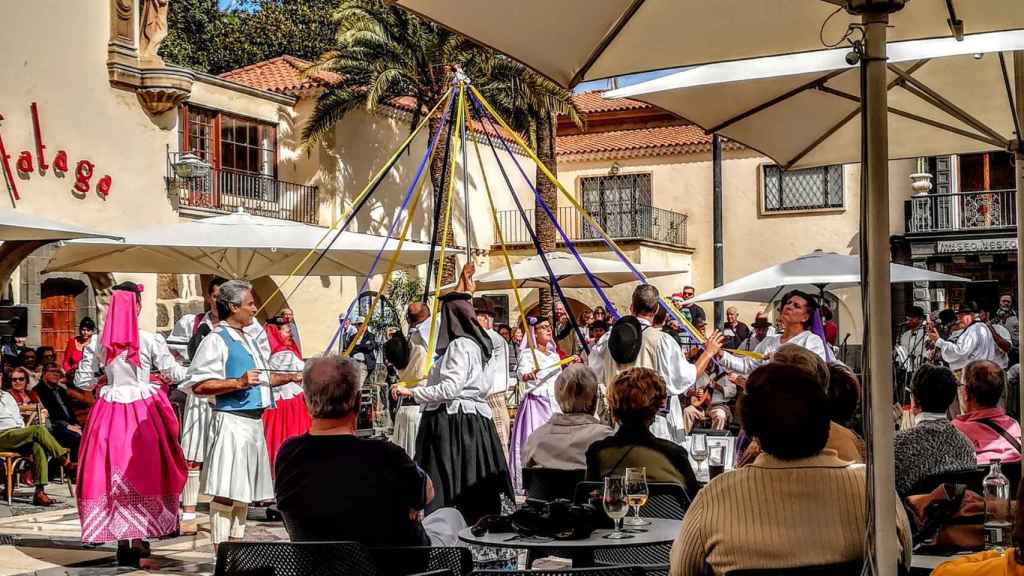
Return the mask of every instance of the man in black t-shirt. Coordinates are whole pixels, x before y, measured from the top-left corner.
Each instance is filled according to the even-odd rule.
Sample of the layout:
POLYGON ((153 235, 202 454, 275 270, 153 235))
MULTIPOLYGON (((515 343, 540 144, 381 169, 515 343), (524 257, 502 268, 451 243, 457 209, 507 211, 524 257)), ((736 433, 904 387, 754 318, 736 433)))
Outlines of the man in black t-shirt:
POLYGON ((412 461, 401 447, 386 441, 355 436, 359 404, 360 370, 353 360, 330 356, 307 360, 303 378, 304 393, 312 421, 309 433, 289 439, 281 448, 275 464, 275 497, 292 541, 357 541, 371 547, 402 546, 448 546, 457 544, 457 532, 466 524, 455 509, 440 509, 421 521, 422 511, 434 496, 433 486, 428 476, 412 461))

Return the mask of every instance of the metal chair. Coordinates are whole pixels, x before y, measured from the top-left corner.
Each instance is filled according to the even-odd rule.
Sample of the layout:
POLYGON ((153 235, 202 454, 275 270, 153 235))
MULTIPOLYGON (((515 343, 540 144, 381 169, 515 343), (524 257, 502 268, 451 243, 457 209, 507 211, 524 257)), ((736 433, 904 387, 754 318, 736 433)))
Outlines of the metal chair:
POLYGON ((375 563, 379 574, 383 576, 408 576, 414 574, 446 570, 453 576, 469 576, 473 571, 473 558, 469 549, 464 547, 390 547, 388 548, 370 548, 369 552, 375 563))
POLYGON ((725 576, 776 576, 782 574, 789 576, 861 576, 863 569, 863 561, 858 561, 852 562, 813 566, 778 568, 742 570, 728 572, 725 576))
POLYGON ((645 576, 645 568, 638 566, 611 566, 607 567, 581 568, 569 568, 558 570, 540 570, 510 571, 488 570, 474 571, 473 576, 645 576))
POLYGON ((370 552, 364 545, 354 542, 223 542, 218 547, 214 576, 378 576, 378 572, 370 552))
POLYGON ((586 469, 567 470, 544 468, 522 468, 523 485, 529 498, 540 500, 549 501, 561 498, 570 500, 574 498, 577 485, 585 480, 586 469))
MULTIPOLYGON (((690 504, 690 500, 683 487, 673 483, 648 483, 649 493, 647 503, 640 510, 640 516, 646 518, 658 518, 682 520, 690 504)), ((595 562, 604 565, 639 565, 648 569, 668 564, 670 560, 671 545, 667 544, 594 550, 595 562)), ((577 485, 575 501, 579 503, 589 500, 595 493, 600 494, 603 489, 603 484, 598 482, 582 482, 577 485)))

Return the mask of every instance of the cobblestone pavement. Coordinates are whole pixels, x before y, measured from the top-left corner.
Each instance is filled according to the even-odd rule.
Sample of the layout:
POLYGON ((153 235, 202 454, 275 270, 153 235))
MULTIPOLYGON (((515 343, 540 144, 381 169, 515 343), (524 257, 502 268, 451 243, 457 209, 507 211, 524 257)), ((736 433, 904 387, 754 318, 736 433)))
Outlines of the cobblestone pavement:
MULTIPOLYGON (((18 576, 36 574, 43 576, 98 576, 159 573, 168 574, 209 575, 213 573, 213 550, 210 542, 208 518, 205 505, 200 505, 198 534, 194 536, 181 536, 151 542, 152 557, 142 560, 142 569, 122 568, 115 564, 115 544, 93 547, 83 545, 80 540, 80 526, 73 499, 68 497, 65 486, 53 484, 47 492, 61 502, 57 506, 45 508, 31 506, 31 488, 17 490, 10 506, 0 500, 0 576, 18 576)), ((267 522, 263 509, 251 509, 246 536, 246 540, 287 540, 282 522, 267 522)))

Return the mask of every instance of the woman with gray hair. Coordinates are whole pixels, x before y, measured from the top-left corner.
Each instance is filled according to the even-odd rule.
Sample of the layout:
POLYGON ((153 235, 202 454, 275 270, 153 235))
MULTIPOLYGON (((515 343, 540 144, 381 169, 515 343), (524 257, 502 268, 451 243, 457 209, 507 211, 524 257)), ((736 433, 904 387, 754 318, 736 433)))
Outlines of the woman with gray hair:
POLYGON ((553 414, 550 420, 536 430, 529 436, 523 452, 522 460, 526 468, 547 468, 569 470, 586 470, 586 450, 591 444, 612 434, 612 430, 595 417, 598 400, 598 381, 596 373, 587 366, 576 364, 564 368, 554 384, 555 398, 562 412, 553 414))
POLYGON ((251 329, 257 310, 250 283, 233 279, 221 286, 216 301, 219 323, 212 333, 202 341, 193 358, 186 386, 196 395, 214 397, 213 415, 209 430, 211 438, 206 455, 201 483, 202 492, 214 498, 210 505, 211 535, 215 546, 231 538, 244 538, 248 503, 274 498, 268 451, 261 417, 264 410, 273 405, 272 387, 301 381, 301 374, 271 372, 269 366, 270 350, 266 338, 253 337, 251 329))

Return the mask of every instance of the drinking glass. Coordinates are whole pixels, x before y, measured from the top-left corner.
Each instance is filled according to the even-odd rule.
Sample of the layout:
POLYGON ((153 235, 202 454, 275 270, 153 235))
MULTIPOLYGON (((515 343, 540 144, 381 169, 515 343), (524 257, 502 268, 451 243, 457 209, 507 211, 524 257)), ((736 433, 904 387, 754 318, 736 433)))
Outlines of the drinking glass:
POLYGON ((709 472, 709 481, 723 473, 725 469, 725 446, 719 445, 711 446, 708 462, 709 472))
POLYGON ((604 479, 603 507, 606 513, 615 523, 615 528, 613 532, 605 536, 605 538, 612 539, 623 539, 633 537, 621 531, 621 523, 628 511, 626 484, 623 476, 609 476, 604 479))
POLYGON ((696 434, 692 436, 690 457, 699 465, 695 475, 699 477, 701 476, 702 463, 708 458, 708 448, 706 435, 702 434, 696 434))
POLYGON ((645 505, 649 495, 649 490, 646 478, 646 467, 640 467, 638 468, 627 468, 625 472, 625 476, 627 499, 628 505, 633 507, 634 511, 634 515, 624 519, 623 524, 629 526, 644 526, 651 523, 639 517, 639 508, 645 505))

